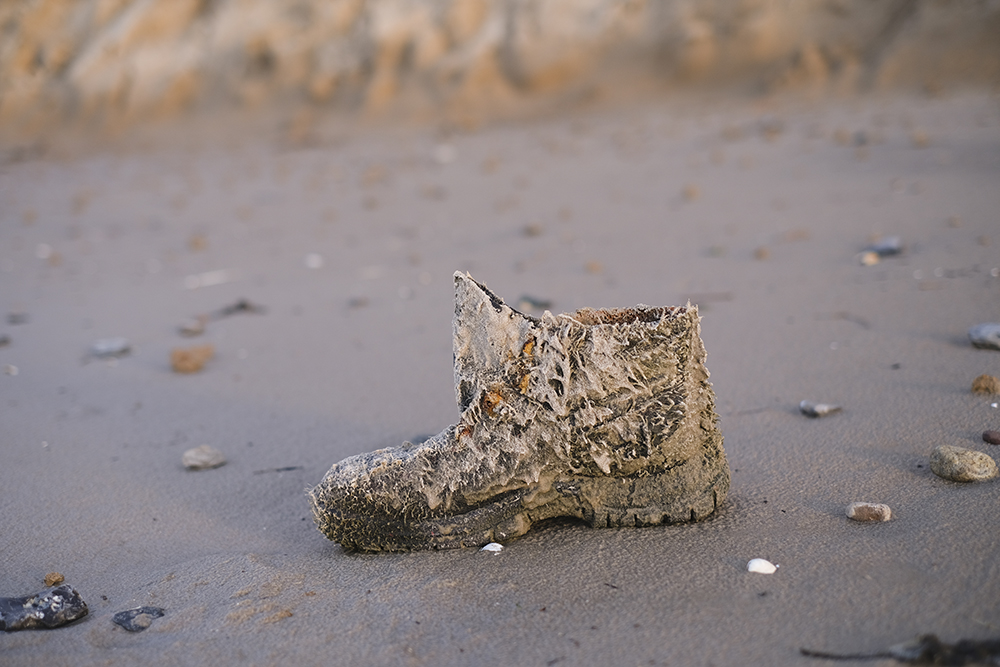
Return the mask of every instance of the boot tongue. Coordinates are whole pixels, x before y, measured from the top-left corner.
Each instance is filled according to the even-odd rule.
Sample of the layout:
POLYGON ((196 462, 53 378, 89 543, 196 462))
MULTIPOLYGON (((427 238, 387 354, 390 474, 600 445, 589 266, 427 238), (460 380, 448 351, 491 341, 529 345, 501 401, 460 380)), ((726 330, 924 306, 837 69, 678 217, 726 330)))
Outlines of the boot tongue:
POLYGON ((537 321, 511 308, 501 299, 466 273, 455 272, 455 316, 453 328, 453 343, 456 395, 460 410, 465 411, 485 387, 502 379, 511 361, 518 358, 536 328, 537 321))

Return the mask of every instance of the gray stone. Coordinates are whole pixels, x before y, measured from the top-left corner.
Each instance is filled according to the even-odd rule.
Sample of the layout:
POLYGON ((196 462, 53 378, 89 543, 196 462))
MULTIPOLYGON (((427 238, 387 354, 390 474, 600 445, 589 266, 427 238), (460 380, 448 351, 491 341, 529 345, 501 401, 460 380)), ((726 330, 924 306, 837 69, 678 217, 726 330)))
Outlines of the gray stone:
POLYGON ((930 458, 930 469, 938 476, 955 482, 968 482, 985 481, 997 477, 999 473, 996 462, 987 454, 973 450, 947 445, 943 445, 934 449, 930 458))
POLYGON ((517 312, 467 274, 455 273, 454 369, 461 421, 424 442, 362 454, 337 463, 310 493, 315 520, 323 534, 347 548, 366 551, 453 548, 505 541, 525 533, 534 522, 556 516, 578 517, 595 527, 639 526, 699 520, 713 513, 728 493, 730 477, 707 371, 696 306, 678 307, 581 310, 568 314, 533 317, 517 312))
POLYGON ((982 323, 972 327, 968 330, 968 334, 971 344, 978 348, 1000 350, 1000 323, 982 323))

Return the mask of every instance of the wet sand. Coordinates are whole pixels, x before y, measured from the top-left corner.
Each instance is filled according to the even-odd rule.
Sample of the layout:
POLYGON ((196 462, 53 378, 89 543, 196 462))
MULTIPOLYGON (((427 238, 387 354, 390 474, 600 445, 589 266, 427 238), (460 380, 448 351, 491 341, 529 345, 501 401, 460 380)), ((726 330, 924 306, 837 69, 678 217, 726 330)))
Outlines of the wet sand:
POLYGON ((965 330, 979 322, 1000 320, 1000 108, 995 95, 973 92, 936 99, 898 95, 833 102, 699 104, 662 101, 463 131, 316 126, 305 141, 292 142, 278 125, 234 141, 176 142, 75 153, 7 151, 0 172, 0 331, 11 341, 0 349, 1 596, 38 591, 47 572, 60 571, 89 604, 90 615, 66 628, 0 634, 0 662, 100 664, 477 664, 509 665, 602 664, 827 664, 799 655, 799 647, 843 653, 871 652, 931 631, 946 641, 1000 636, 1000 482, 962 485, 936 478, 927 465, 932 448, 948 443, 1000 455, 979 436, 1000 426, 999 398, 970 393, 976 375, 1000 375, 1000 352, 971 348, 965 330), (312 524, 304 491, 343 457, 438 432, 457 419, 451 368, 452 273, 466 270, 516 307, 524 296, 551 301, 553 312, 592 307, 697 303, 732 474, 730 499, 715 517, 699 524, 604 530, 559 521, 535 529, 497 554, 459 551, 358 556, 325 540, 312 524), (211 321, 202 337, 181 338, 179 324, 242 299, 267 308, 211 321), (198 374, 171 372, 170 349, 211 343, 216 354, 198 374), (131 635, 112 623, 113 613, 142 605, 166 609, 147 631, 131 635), (225 466, 195 473, 181 467, 182 452, 204 443, 225 452, 225 466), (857 254, 879 235, 900 235, 906 252, 863 267, 857 254), (862 524, 845 518, 846 505, 859 500, 887 503, 894 514, 888 523, 862 524), (115 335, 129 339, 132 354, 113 360, 87 358, 92 342, 115 335), (798 414, 800 399, 842 404, 844 412, 816 420, 798 414), (758 556, 781 566, 772 576, 748 573, 746 563, 758 556))

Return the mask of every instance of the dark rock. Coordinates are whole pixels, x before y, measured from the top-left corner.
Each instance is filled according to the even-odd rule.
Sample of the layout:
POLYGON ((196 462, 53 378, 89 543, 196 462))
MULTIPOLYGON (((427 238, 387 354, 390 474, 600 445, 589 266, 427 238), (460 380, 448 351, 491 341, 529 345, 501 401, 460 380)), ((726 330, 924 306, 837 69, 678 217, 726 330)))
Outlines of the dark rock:
POLYGON ((87 605, 76 590, 67 583, 59 586, 48 588, 36 594, 20 597, 0 598, 0 630, 10 631, 40 628, 54 628, 71 622, 86 615, 88 611, 87 605))
POLYGON ((151 624, 153 619, 163 617, 165 612, 162 608, 150 606, 145 606, 119 612, 113 616, 113 622, 129 632, 140 632, 148 628, 151 624))
POLYGON ((991 430, 987 430, 982 434, 982 438, 984 442, 995 445, 1000 445, 1000 431, 991 430))
POLYGON ((800 412, 808 417, 815 418, 827 416, 842 411, 841 407, 836 405, 821 403, 814 403, 807 400, 802 400, 799 405, 800 412))

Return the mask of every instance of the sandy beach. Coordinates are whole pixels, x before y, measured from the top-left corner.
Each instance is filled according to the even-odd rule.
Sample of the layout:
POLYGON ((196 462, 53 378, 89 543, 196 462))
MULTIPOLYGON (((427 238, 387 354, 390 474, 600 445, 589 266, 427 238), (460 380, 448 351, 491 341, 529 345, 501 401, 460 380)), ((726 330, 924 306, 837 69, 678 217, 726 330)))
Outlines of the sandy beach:
POLYGON ((999 397, 971 393, 976 375, 1000 375, 1000 352, 972 348, 965 333, 972 324, 1000 321, 1000 111, 996 93, 974 90, 938 96, 897 93, 827 99, 664 99, 470 128, 322 123, 290 138, 287 125, 265 117, 217 134, 169 126, 95 148, 3 149, 0 179, 0 363, 0 597, 37 592, 47 572, 60 572, 86 599, 89 616, 54 630, 0 633, 0 663, 7 664, 817 665, 832 663, 800 655, 800 647, 843 653, 875 652, 928 632, 949 642, 1000 637, 1000 481, 963 485, 935 477, 927 461, 936 445, 957 445, 1000 456, 980 435, 1000 426, 999 397), (597 530, 570 521, 541 525, 495 554, 474 550, 358 555, 326 540, 313 525, 305 492, 343 457, 437 433, 458 418, 452 378, 452 274, 465 270, 515 307, 545 300, 554 313, 585 307, 697 304, 732 475, 731 495, 716 516, 697 524, 597 530), (197 374, 171 372, 170 350, 208 343, 216 353, 197 374), (112 623, 114 613, 143 605, 166 610, 145 632, 131 634, 112 623), (192 472, 180 465, 184 451, 205 443, 225 453, 227 464, 192 472), (870 524, 849 521, 844 510, 853 500, 887 503, 893 520, 870 524), (198 337, 181 337, 179 325, 242 300, 262 308, 212 319, 198 337), (899 235, 905 251, 866 267, 858 256, 872 241, 899 235), (843 405, 843 412, 816 420, 798 413, 803 398, 843 405), (129 354, 96 359, 90 346, 113 336, 128 339, 129 354), (747 572, 747 561, 759 557, 780 565, 771 576, 747 572))

